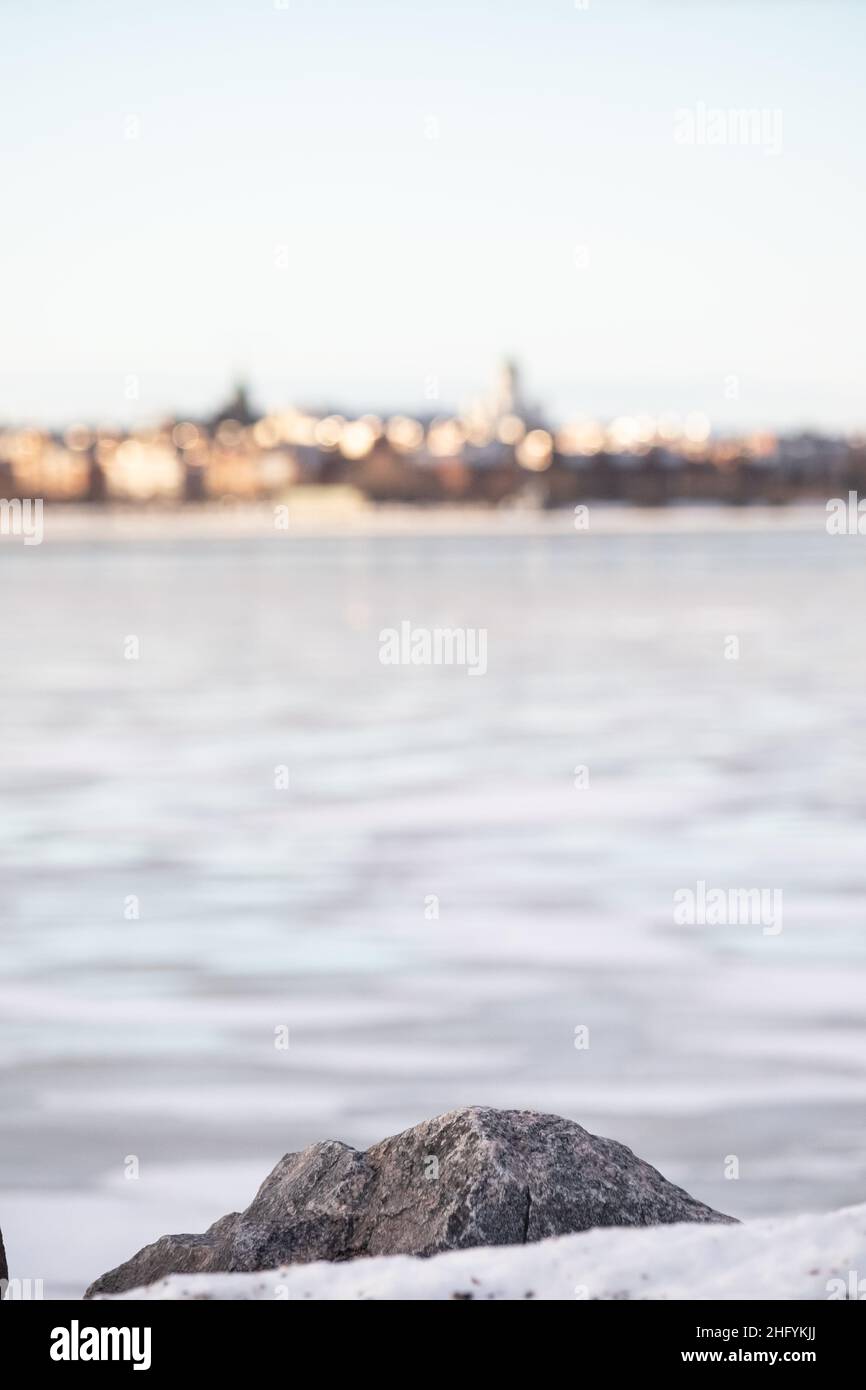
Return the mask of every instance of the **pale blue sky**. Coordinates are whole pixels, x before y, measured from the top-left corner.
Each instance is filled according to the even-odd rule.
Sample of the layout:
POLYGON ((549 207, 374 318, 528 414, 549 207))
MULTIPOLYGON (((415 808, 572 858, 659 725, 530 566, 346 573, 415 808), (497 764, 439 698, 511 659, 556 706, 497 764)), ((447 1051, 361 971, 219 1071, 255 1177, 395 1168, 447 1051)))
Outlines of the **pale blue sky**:
POLYGON ((168 0, 4 0, 0 25, 0 158, 3 333, 0 339, 0 419, 138 418, 208 408, 242 370, 264 403, 329 402, 355 408, 422 408, 430 379, 437 378, 443 408, 477 395, 503 351, 519 357, 533 392, 558 415, 701 409, 720 427, 738 424, 864 426, 864 177, 866 4, 841 0, 592 0, 584 11, 571 0, 289 1, 168 0), (758 146, 683 146, 674 140, 674 111, 703 102, 708 107, 781 109, 784 145, 777 156, 758 146), (124 398, 130 375, 141 383, 137 402, 124 398), (739 400, 725 396, 728 376, 739 379, 739 400))

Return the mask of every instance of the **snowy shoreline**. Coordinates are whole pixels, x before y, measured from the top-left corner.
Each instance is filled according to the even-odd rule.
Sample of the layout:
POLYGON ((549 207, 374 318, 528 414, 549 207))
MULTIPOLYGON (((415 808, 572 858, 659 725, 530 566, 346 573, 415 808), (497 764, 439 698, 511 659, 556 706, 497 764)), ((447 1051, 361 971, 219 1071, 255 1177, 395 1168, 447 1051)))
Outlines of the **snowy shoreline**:
POLYGON ((548 1239, 529 1245, 482 1247, 428 1257, 393 1256, 287 1266, 271 1272, 172 1275, 146 1288, 115 1296, 132 1300, 548 1300, 823 1300, 866 1299, 866 1208, 865 1204, 832 1213, 762 1220, 735 1226, 688 1224, 637 1228, 615 1227, 548 1239))

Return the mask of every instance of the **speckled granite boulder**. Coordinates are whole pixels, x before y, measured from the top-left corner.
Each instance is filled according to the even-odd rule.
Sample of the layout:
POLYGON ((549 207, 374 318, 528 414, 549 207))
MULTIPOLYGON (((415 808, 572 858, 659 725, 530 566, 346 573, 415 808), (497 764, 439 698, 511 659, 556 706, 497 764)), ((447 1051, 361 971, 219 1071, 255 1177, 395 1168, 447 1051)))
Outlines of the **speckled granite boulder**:
POLYGON ((245 1211, 224 1216, 203 1234, 165 1236, 95 1282, 85 1296, 122 1292, 149 1284, 171 1273, 260 1271, 286 1264, 390 1254, 426 1255, 477 1246, 521 1244, 598 1227, 731 1221, 672 1184, 620 1143, 592 1135, 576 1123, 552 1115, 474 1107, 452 1111, 361 1151, 330 1140, 282 1158, 245 1211))

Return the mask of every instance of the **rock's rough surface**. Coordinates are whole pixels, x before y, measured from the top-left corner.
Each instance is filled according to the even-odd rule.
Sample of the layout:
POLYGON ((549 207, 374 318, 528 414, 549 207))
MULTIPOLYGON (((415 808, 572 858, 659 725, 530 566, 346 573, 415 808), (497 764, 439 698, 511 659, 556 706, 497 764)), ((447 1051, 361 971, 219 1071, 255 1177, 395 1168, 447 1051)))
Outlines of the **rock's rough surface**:
POLYGON ((8 1271, 6 1255, 2 1235, 0 1231, 0 1281, 8 1280, 8 1271))
POLYGON ((203 1234, 165 1236, 95 1282, 85 1296, 124 1292, 174 1273, 263 1271, 285 1264, 398 1254, 426 1256, 476 1246, 515 1245, 604 1226, 641 1226, 682 1222, 728 1222, 732 1220, 691 1197, 618 1142, 591 1135, 578 1124, 552 1115, 474 1107, 450 1112, 361 1151, 332 1140, 283 1157, 245 1211, 224 1216, 203 1234))

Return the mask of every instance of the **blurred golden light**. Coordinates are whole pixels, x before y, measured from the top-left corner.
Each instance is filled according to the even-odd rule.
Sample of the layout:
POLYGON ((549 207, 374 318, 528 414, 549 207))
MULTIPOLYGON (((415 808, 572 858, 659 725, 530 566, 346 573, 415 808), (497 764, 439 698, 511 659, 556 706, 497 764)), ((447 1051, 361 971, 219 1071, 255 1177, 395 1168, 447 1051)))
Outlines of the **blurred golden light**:
POLYGON ((464 442, 463 430, 457 421, 449 419, 437 419, 432 422, 428 429, 427 436, 427 446, 430 453, 436 457, 451 457, 460 453, 464 442))
POLYGON ((89 462, 81 456, 81 451, 73 451, 53 446, 48 448, 40 462, 40 488, 51 493, 55 497, 70 499, 82 496, 86 489, 89 473, 89 462))
POLYGON ((659 419, 657 432, 660 439, 666 442, 674 442, 682 436, 682 430, 680 416, 674 412, 666 412, 659 419))
POLYGON ((112 491, 121 496, 142 500, 165 496, 176 496, 182 484, 183 470, 174 450, 161 445, 147 443, 135 438, 127 438, 103 461, 112 491))
POLYGON ((315 426, 314 433, 315 442, 324 450, 335 450, 339 445, 345 423, 343 417, 338 415, 332 415, 319 420, 315 426))
POLYGON ((497 435, 500 442, 508 446, 516 445, 523 439, 526 433, 526 428, 522 419, 514 414, 506 414, 498 422, 497 435))
POLYGON ((638 425, 636 420, 629 416, 620 416, 613 420, 608 428, 608 438, 612 448, 618 451, 628 451, 634 448, 639 440, 638 425))
POLYGON ((181 422, 174 426, 171 437, 175 446, 181 449, 189 449, 197 443, 199 438, 199 430, 192 422, 181 422))
POLYGON ((412 452, 418 449, 423 441, 424 431, 420 422, 405 416, 398 415, 390 418, 387 423, 385 433, 389 444, 399 452, 412 452))
POLYGON ((581 446, 582 434, 582 423, 573 422, 559 428, 554 437, 557 451, 566 455, 574 455, 582 452, 581 446))
POLYGON ((344 457, 351 460, 361 459, 369 453, 375 441, 376 435, 368 422, 362 418, 348 423, 344 426, 340 438, 340 449, 344 457))
POLYGON ((10 440, 10 455, 14 461, 26 462, 36 456, 41 450, 43 446, 43 441, 39 432, 32 429, 23 429, 16 432, 10 440))
POLYGON ((289 452, 276 450, 263 454, 259 462, 259 476, 263 485, 269 489, 279 489, 294 481, 297 475, 297 468, 294 460, 289 452))
POLYGON ((532 471, 542 471, 549 467, 552 461, 553 445, 553 439, 548 431, 541 429, 533 429, 521 440, 517 447, 516 454, 517 459, 521 466, 532 471))
POLYGON ((232 448, 238 445, 243 437, 245 427, 235 419, 226 419, 220 423, 216 431, 216 438, 221 447, 232 448))
POLYGON ((273 418, 280 437, 284 442, 310 447, 316 444, 315 430, 317 421, 312 417, 294 409, 290 409, 273 418))
POLYGON ((577 452, 586 455, 591 455, 599 452, 603 449, 605 440, 604 431, 597 421, 589 420, 579 422, 575 428, 575 438, 577 446, 577 452))
POLYGON ((692 412, 685 418, 683 431, 686 439, 691 443, 702 444, 709 438, 711 429, 709 419, 701 412, 692 412))
POLYGON ((137 440, 133 438, 127 438, 120 443, 116 450, 116 457, 118 461, 124 468, 137 466, 141 461, 144 455, 144 446, 137 440))
POLYGON ((483 448, 490 444, 492 436, 489 426, 484 422, 475 420, 464 425, 466 442, 476 447, 483 448))
POLYGON ((278 420, 272 417, 264 417, 256 422, 252 428, 253 440, 260 449, 271 449, 280 441, 280 430, 278 420))

